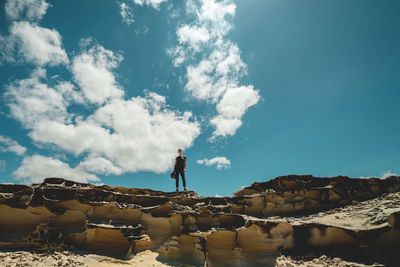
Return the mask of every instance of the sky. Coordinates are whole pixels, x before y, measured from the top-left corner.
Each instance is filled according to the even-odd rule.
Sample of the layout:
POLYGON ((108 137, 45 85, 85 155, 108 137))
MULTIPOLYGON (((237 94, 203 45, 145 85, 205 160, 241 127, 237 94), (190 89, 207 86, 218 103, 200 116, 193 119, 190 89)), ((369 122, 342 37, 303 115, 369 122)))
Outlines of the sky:
POLYGON ((46 177, 64 177, 74 181, 173 191, 176 183, 169 177, 179 147, 187 158, 186 180, 188 188, 203 196, 226 196, 256 181, 267 181, 277 176, 292 174, 312 174, 319 177, 343 175, 354 177, 385 177, 400 173, 400 29, 400 1, 352 0, 323 1, 251 0, 101 0, 70 1, 66 0, 0 0, 0 183, 39 183, 46 177))

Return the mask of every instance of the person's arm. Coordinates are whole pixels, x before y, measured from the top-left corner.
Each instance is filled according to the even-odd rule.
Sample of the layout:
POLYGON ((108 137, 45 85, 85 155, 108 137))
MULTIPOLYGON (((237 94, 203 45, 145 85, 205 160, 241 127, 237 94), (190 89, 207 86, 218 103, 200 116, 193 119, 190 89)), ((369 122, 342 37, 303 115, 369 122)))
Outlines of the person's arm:
POLYGON ((185 173, 187 163, 186 162, 186 156, 184 159, 184 171, 185 173))
POLYGON ((175 160, 174 170, 176 168, 177 162, 177 157, 175 160))

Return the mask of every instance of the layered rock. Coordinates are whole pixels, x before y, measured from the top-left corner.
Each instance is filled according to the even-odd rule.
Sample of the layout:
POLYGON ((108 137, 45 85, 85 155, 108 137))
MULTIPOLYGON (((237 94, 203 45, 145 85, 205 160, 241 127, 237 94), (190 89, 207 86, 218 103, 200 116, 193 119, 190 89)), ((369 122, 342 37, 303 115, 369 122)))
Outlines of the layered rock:
POLYGON ((303 176, 293 175, 281 176, 267 182, 257 182, 234 193, 235 196, 246 196, 251 195, 247 202, 249 206, 246 213, 259 216, 288 215, 295 213, 302 214, 350 204, 353 200, 360 201, 370 199, 378 196, 383 193, 387 193, 400 191, 400 186, 399 177, 395 176, 389 177, 385 179, 372 178, 368 179, 358 179, 341 176, 330 178, 316 178, 310 175, 303 176))
POLYGON ((400 243, 400 192, 400 177, 391 177, 384 179, 354 179, 347 177, 320 178, 293 175, 280 177, 264 183, 255 183, 235 193, 233 197, 200 197, 194 192, 171 193, 151 190, 79 183, 59 178, 46 178, 43 183, 29 186, 0 184, 0 227, 0 248, 39 247, 44 240, 62 241, 80 249, 93 250, 98 253, 123 257, 127 257, 148 249, 159 252, 159 260, 174 265, 180 264, 218 266, 273 266, 279 254, 294 255, 312 251, 316 253, 334 251, 345 256, 349 251, 363 261, 378 259, 388 264, 397 260, 396 249, 400 243))

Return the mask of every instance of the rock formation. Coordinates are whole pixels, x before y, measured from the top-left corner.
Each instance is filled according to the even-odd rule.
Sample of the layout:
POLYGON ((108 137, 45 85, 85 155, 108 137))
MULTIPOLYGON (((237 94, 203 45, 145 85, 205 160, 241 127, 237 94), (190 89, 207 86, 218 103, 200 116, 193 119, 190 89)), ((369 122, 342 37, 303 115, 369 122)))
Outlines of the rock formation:
POLYGON ((358 179, 341 176, 329 178, 290 175, 276 178, 267 182, 255 183, 235 193, 233 197, 199 197, 194 191, 169 193, 159 191, 103 185, 99 186, 71 181, 60 178, 46 178, 43 183, 29 185, 0 184, 0 249, 39 247, 45 241, 62 241, 78 249, 94 251, 100 254, 127 257, 146 250, 158 252, 158 260, 171 265, 185 264, 199 266, 275 266, 277 256, 294 258, 312 254, 317 258, 324 254, 371 264, 375 262, 393 266, 400 259, 397 252, 400 242, 400 177, 394 176, 383 179, 358 179))

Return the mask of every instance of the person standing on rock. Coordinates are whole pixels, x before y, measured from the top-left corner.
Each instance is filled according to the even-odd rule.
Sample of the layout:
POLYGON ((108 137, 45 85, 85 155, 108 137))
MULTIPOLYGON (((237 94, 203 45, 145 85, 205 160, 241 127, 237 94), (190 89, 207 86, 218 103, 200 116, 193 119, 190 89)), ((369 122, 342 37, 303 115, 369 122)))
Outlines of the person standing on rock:
POLYGON ((183 183, 184 191, 186 191, 186 183, 185 178, 186 164, 187 166, 186 160, 186 156, 183 155, 183 152, 181 148, 178 149, 179 156, 176 157, 175 162, 174 170, 174 174, 176 181, 176 192, 180 191, 179 190, 179 173, 180 175, 183 183))

